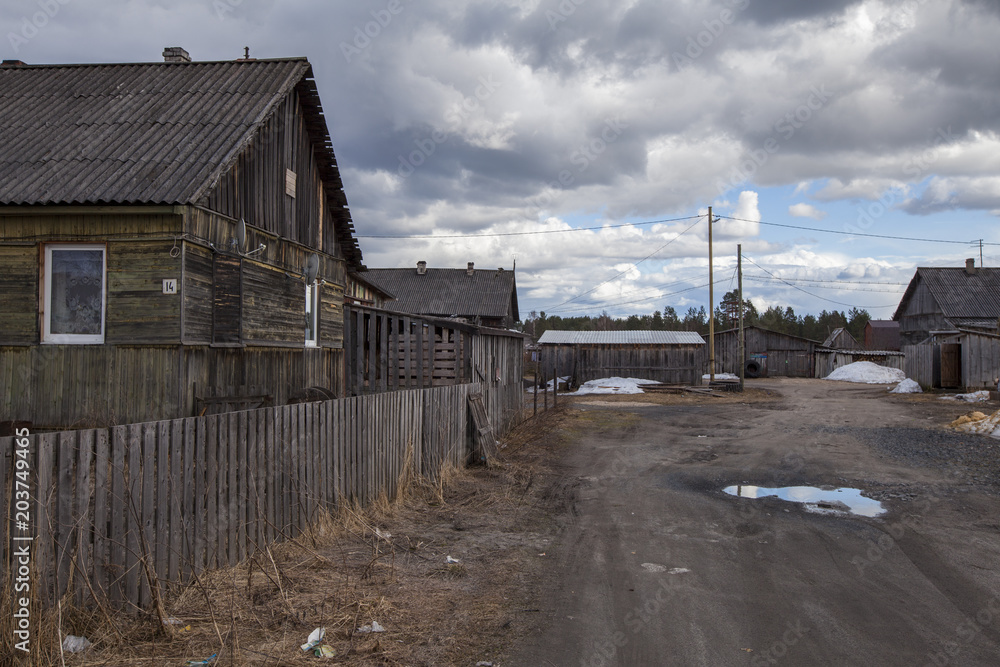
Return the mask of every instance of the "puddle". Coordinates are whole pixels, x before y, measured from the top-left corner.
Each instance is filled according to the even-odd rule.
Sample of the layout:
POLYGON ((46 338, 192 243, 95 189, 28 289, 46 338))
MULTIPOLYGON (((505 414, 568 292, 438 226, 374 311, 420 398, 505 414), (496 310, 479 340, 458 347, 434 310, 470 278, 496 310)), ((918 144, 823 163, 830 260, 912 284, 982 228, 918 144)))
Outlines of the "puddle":
POLYGON ((848 513, 868 517, 875 517, 886 513, 880 502, 863 496, 860 490, 849 488, 823 489, 815 487, 801 486, 771 488, 746 485, 725 487, 724 492, 730 495, 747 498, 759 498, 775 496, 781 499, 806 505, 807 510, 820 513, 848 513))

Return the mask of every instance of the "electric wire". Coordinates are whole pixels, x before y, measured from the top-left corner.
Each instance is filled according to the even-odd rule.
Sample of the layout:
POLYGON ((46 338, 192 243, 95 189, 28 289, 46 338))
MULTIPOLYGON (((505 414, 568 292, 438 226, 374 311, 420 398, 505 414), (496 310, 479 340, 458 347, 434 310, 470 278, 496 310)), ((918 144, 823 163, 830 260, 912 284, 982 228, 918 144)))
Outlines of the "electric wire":
POLYGON ((462 238, 468 239, 548 234, 565 233, 611 229, 626 227, 633 227, 683 221, 705 217, 702 215, 675 218, 597 226, 562 229, 513 232, 505 232, 474 234, 423 235, 355 235, 355 238, 380 239, 439 239, 462 238))
MULTIPOLYGON (((842 235, 905 241, 939 243, 967 245, 979 245, 979 240, 965 241, 897 236, 845 231, 801 226, 747 219, 729 216, 719 215, 715 218, 754 223, 769 226, 799 230, 842 235)), ((1000 245, 1000 243, 988 243, 984 242, 983 245, 1000 245)))
POLYGON ((697 216, 698 219, 681 232, 661 246, 645 257, 631 265, 629 269, 624 270, 611 278, 582 293, 544 310, 554 310, 564 305, 572 302, 595 291, 604 285, 616 280, 630 271, 682 237, 699 223, 704 216, 697 216))
POLYGON ((842 302, 816 295, 790 282, 788 282, 777 276, 758 264, 747 255, 742 255, 745 259, 775 279, 814 298, 844 306, 855 308, 862 308, 866 309, 871 308, 886 308, 891 307, 891 304, 887 305, 864 305, 864 306, 842 302))

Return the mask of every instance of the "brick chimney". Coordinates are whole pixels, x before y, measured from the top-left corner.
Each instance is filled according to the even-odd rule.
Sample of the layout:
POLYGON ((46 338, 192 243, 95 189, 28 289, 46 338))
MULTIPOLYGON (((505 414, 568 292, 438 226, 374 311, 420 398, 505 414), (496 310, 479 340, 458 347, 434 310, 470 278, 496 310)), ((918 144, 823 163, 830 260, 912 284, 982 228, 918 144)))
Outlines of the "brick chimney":
POLYGON ((0 65, 4 67, 13 67, 24 66, 27 64, 21 60, 9 59, 4 59, 0 65))
POLYGON ((468 262, 467 267, 467 274, 468 276, 472 276, 474 272, 474 262, 468 262))
POLYGON ((975 275, 976 273, 975 261, 974 258, 967 258, 966 261, 965 270, 968 275, 975 275))
POLYGON ((417 261, 417 275, 425 275, 427 271, 427 261, 417 261))
POLYGON ((190 54, 184 49, 180 47, 166 47, 163 52, 164 62, 171 63, 190 63, 191 59, 190 54))

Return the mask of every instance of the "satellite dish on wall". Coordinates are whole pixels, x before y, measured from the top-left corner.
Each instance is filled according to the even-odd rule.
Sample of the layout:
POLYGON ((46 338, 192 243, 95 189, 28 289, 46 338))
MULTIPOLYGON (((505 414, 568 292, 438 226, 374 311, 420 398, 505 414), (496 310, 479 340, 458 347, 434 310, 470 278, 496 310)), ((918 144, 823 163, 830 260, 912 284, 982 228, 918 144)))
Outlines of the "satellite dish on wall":
POLYGON ((313 253, 308 256, 304 270, 304 275, 306 283, 311 284, 316 280, 319 269, 319 258, 317 253, 313 253))
POLYGON ((245 222, 241 217, 236 226, 234 240, 238 250, 241 252, 244 250, 246 241, 246 226, 245 222))

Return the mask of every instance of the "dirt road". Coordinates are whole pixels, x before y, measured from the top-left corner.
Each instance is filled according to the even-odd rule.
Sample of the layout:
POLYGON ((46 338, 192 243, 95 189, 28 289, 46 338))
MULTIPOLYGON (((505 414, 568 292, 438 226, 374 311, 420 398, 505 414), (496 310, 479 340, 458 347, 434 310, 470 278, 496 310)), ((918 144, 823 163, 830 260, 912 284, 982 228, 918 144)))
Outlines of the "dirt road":
POLYGON ((759 383, 781 394, 779 399, 747 405, 724 403, 679 406, 594 403, 594 399, 577 399, 562 463, 573 501, 555 541, 543 557, 540 613, 504 665, 995 665, 1000 663, 1000 458, 996 441, 944 432, 940 425, 968 409, 933 398, 890 397, 882 387, 787 378, 759 383), (724 494, 723 488, 734 483, 774 487, 799 485, 853 487, 882 502, 888 513, 878 518, 809 511, 802 505, 773 498, 749 499, 724 494))

